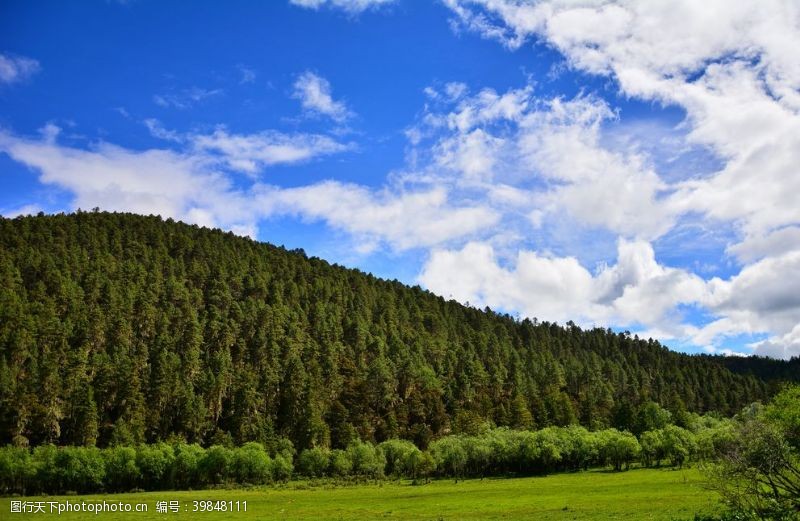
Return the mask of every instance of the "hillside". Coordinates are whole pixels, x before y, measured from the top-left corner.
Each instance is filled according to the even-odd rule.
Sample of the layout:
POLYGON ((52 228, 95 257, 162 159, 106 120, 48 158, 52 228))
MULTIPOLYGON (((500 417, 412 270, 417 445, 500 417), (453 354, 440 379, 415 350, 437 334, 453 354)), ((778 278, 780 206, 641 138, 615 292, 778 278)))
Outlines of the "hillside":
POLYGON ((732 373, 720 359, 674 353, 656 342, 602 329, 586 330, 477 310, 408 286, 227 233, 138 215, 80 212, 76 214, 0 219, 0 443, 112 444, 178 438, 205 443, 231 439, 236 442, 287 436, 300 448, 318 444, 340 447, 355 437, 377 441, 393 437, 410 438, 423 447, 434 437, 450 432, 471 431, 481 422, 530 428, 579 422, 587 426, 631 428, 638 405, 654 400, 678 415, 684 411, 734 413, 747 403, 767 397, 768 385, 758 376, 732 373))

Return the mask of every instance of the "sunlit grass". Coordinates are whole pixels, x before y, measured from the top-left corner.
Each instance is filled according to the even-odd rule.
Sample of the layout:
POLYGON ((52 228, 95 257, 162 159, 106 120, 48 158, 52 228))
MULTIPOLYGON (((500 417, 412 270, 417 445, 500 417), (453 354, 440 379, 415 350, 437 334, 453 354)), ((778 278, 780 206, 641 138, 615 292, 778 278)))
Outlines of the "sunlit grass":
MULTIPOLYGON (((260 519, 325 520, 358 519, 437 520, 534 519, 538 520, 615 519, 658 520, 691 519, 695 512, 713 512, 719 508, 714 493, 703 488, 701 474, 695 469, 677 470, 639 469, 620 473, 597 471, 529 478, 450 480, 439 480, 423 485, 413 485, 408 482, 384 482, 356 485, 336 485, 320 482, 292 482, 284 486, 246 489, 217 489, 213 490, 35 498, 0 498, 0 519, 20 519, 28 516, 10 513, 10 500, 15 499, 30 501, 65 501, 78 502, 83 499, 147 504, 149 513, 66 513, 50 516, 65 520, 94 518, 105 520, 228 519, 233 520, 260 519), (247 512, 192 512, 195 500, 247 501, 247 512), (179 501, 179 513, 156 513, 156 501, 179 501)), ((49 517, 38 513, 37 518, 49 517)))

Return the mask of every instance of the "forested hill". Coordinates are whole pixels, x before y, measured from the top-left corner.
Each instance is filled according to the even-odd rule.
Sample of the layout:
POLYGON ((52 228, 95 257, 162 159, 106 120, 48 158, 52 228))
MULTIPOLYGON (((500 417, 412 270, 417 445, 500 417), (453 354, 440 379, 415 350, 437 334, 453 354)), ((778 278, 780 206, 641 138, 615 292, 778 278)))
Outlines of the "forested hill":
POLYGON ((230 234, 141 215, 85 213, 0 220, 0 443, 124 444, 178 437, 201 442, 264 440, 286 435, 300 448, 312 445, 344 446, 353 437, 376 441, 401 436, 424 446, 432 439, 449 432, 470 431, 486 420, 499 425, 535 428, 579 422, 590 427, 632 428, 639 406, 654 400, 673 412, 717 410, 726 415, 767 394, 767 385, 757 377, 731 373, 720 360, 673 353, 655 342, 599 329, 586 331, 476 310, 411 287, 230 234))

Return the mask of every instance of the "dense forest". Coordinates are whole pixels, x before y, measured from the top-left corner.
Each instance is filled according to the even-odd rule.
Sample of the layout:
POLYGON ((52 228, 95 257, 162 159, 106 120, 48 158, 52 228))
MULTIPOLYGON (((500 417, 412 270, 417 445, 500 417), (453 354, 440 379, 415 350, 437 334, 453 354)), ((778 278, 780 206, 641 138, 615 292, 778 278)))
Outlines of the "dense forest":
POLYGON ((776 388, 761 368, 772 363, 780 374, 784 362, 765 362, 754 368, 725 366, 726 359, 675 353, 654 341, 604 329, 583 330, 571 323, 564 326, 475 309, 437 296, 418 287, 410 287, 242 237, 154 217, 96 212, 71 214, 0 219, 0 444, 37 446, 43 444, 112 446, 171 440, 208 445, 289 438, 298 450, 310 447, 345 448, 356 439, 378 443, 393 438, 410 439, 422 448, 448 434, 477 432, 483 426, 535 429, 579 423, 591 429, 614 428, 636 432, 637 416, 655 401, 677 418, 687 412, 733 414, 751 402, 767 398, 776 388))

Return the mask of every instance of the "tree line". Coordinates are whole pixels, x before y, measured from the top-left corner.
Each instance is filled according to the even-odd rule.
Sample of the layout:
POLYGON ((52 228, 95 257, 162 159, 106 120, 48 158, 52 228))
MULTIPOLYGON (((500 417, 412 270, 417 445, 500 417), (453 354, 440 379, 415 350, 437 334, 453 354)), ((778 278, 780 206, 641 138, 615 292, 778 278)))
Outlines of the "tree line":
POLYGON ((0 219, 0 443, 24 447, 46 445, 99 447, 134 446, 178 439, 188 444, 231 446, 254 442, 267 446, 284 437, 299 451, 311 448, 346 450, 356 440, 375 444, 394 439, 409 440, 423 450, 449 435, 476 435, 483 425, 514 430, 535 430, 579 424, 592 431, 612 429, 640 434, 638 413, 649 403, 659 404, 675 418, 714 411, 729 417, 751 402, 767 399, 778 387, 767 378, 730 371, 719 359, 675 353, 653 340, 600 328, 584 330, 571 323, 561 325, 476 309, 408 286, 246 238, 150 216, 94 212, 0 219))
MULTIPOLYGON (((701 416, 691 414, 689 429, 672 424, 650 424, 639 437, 611 428, 592 432, 581 426, 549 427, 536 431, 518 430, 485 426, 475 435, 447 435, 432 442, 424 451, 408 440, 390 439, 377 444, 353 440, 343 450, 317 446, 297 452, 289 439, 277 439, 267 446, 257 442, 249 442, 239 447, 216 445, 207 448, 179 441, 104 448, 44 445, 33 448, 7 446, 0 448, 0 494, 125 492, 133 490, 157 490, 198 488, 223 484, 260 485, 296 478, 367 479, 404 478, 415 479, 529 475, 603 467, 622 470, 637 462, 647 466, 673 465, 681 466, 691 461, 716 459, 730 442, 733 422, 711 415, 701 416)), ((661 418, 669 420, 669 413, 662 410, 661 418)))

